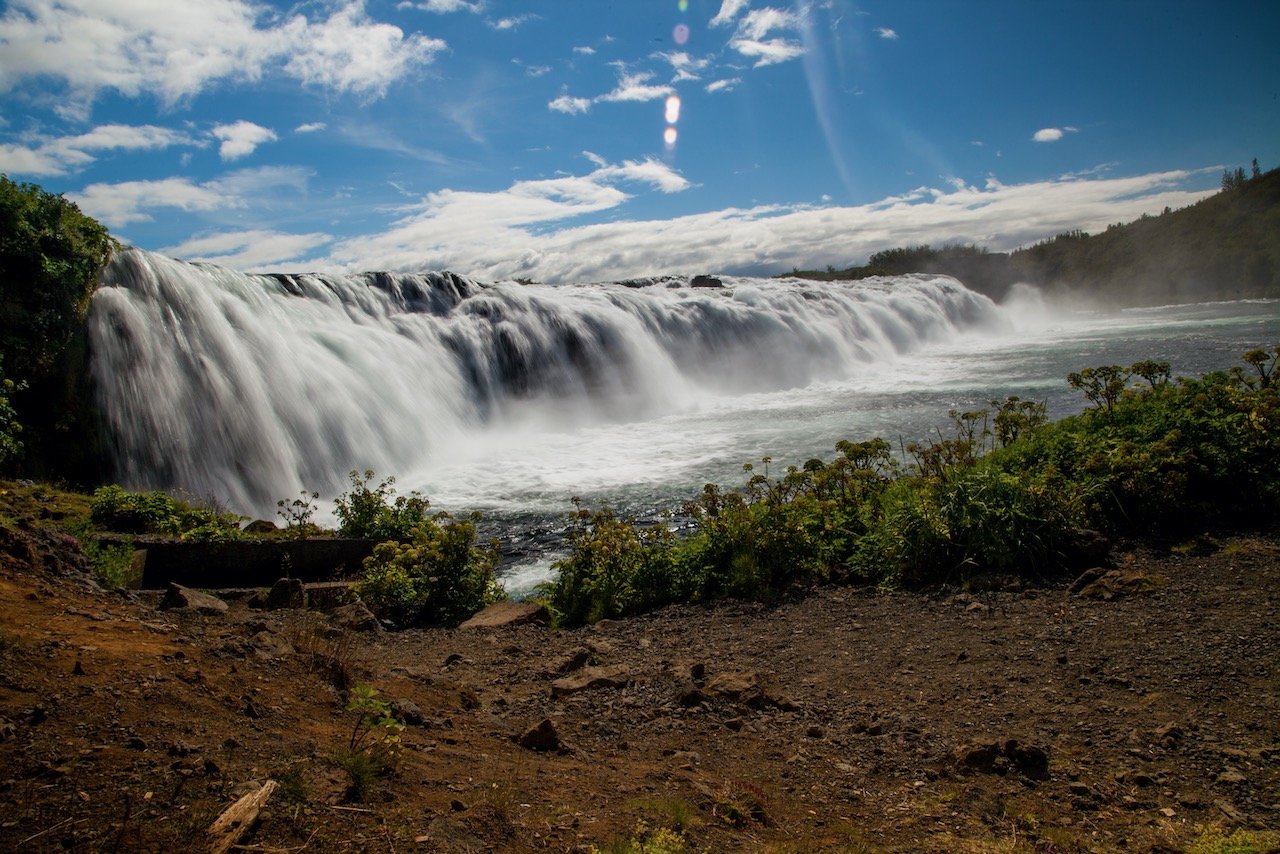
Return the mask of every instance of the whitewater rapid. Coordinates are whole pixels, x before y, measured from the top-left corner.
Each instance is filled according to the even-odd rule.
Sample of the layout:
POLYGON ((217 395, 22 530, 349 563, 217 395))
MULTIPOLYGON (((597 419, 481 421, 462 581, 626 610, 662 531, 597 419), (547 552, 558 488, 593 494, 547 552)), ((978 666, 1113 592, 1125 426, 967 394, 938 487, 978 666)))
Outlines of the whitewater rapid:
MULTIPOLYGON (((577 478, 619 466, 616 455, 656 450, 647 468, 660 470, 664 427, 686 429, 690 412, 704 425, 714 425, 717 407, 757 406, 762 420, 789 395, 823 395, 823 387, 879 370, 925 348, 973 336, 998 337, 1013 328, 1010 312, 946 276, 909 276, 836 283, 724 277, 722 287, 692 287, 688 278, 556 286, 477 282, 447 273, 334 275, 250 275, 130 249, 119 252, 103 273, 88 316, 94 386, 117 476, 128 488, 181 490, 247 514, 272 515, 276 501, 306 488, 331 498, 343 490, 348 470, 369 468, 446 494, 446 504, 470 495, 467 478, 515 448, 505 467, 517 480, 509 492, 551 492, 562 503, 576 488, 543 454, 578 457, 577 478)), ((605 479, 630 477, 625 464, 605 479)), ((686 445, 700 441, 695 433, 678 437, 686 445)), ((508 492, 489 480, 479 487, 508 492)))

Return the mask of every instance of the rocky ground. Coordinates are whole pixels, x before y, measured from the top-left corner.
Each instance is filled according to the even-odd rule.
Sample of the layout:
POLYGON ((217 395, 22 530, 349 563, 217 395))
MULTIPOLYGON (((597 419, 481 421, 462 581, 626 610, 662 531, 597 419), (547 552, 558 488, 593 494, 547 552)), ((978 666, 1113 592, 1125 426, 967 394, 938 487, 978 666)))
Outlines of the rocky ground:
POLYGON ((1191 555, 1120 550, 1114 571, 1094 581, 991 592, 878 593, 854 588, 821 589, 777 605, 686 606, 576 631, 554 631, 535 624, 387 633, 345 614, 292 608, 259 611, 240 598, 227 607, 159 609, 156 596, 103 592, 90 582, 74 548, 55 533, 0 531, 0 849, 208 851, 210 823, 242 796, 277 780, 242 851, 428 851, 623 850, 626 839, 715 851, 1206 851, 1231 832, 1260 852, 1280 842, 1280 704, 1280 536, 1203 540, 1191 555), (394 773, 365 776, 361 800, 352 799, 350 747, 356 716, 345 708, 356 685, 373 686, 405 723, 394 773))

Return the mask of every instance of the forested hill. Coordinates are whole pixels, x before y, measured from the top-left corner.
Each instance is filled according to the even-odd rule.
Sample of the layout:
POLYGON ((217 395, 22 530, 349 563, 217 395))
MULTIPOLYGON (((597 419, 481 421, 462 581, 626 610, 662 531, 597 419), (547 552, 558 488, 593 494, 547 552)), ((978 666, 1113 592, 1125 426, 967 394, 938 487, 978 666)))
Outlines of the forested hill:
POLYGON ((872 255, 867 266, 820 273, 799 272, 794 275, 825 279, 841 279, 918 272, 950 274, 974 289, 1000 300, 1014 282, 1026 282, 1052 293, 1075 294, 1119 304, 1132 305, 1267 297, 1280 298, 1280 168, 1245 179, 1240 171, 1225 174, 1223 191, 1186 208, 1108 227, 1103 233, 1070 232, 1013 253, 994 253, 975 246, 917 247, 886 250, 872 255))

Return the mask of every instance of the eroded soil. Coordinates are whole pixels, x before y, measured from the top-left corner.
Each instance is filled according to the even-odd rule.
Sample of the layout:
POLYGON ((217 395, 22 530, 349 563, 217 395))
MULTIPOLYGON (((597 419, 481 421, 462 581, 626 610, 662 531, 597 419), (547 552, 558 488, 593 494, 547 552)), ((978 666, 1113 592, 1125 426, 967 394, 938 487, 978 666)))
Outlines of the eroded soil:
POLYGON ((572 632, 535 626, 380 633, 337 628, 323 611, 251 610, 243 599, 218 617, 155 608, 155 598, 98 591, 49 538, 26 544, 11 535, 0 572, 0 848, 7 850, 206 850, 206 827, 238 797, 269 778, 282 782, 245 845, 260 851, 565 851, 636 837, 639 826, 682 830, 691 850, 862 851, 1183 851, 1208 828, 1252 830, 1259 840, 1280 826, 1280 537, 1241 537, 1213 543, 1197 556, 1126 551, 1113 556, 1129 587, 1109 600, 1071 593, 1066 583, 1017 591, 878 594, 868 590, 829 587, 778 605, 685 606, 572 632), (375 779, 361 802, 349 799, 349 776, 336 762, 353 729, 345 688, 371 684, 407 718, 397 771, 375 779), (545 720, 540 744, 521 746, 521 735, 545 720))

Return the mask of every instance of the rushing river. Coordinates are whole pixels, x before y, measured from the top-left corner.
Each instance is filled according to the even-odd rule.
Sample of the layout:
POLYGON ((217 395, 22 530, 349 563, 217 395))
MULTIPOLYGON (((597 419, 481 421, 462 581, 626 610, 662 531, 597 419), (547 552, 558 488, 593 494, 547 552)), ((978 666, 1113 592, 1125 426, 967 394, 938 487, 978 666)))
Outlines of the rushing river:
POLYGON ((108 267, 89 314, 94 374, 119 477, 128 487, 177 489, 270 519, 277 500, 313 488, 329 499, 342 492, 348 470, 369 468, 396 476, 401 491, 422 490, 440 510, 480 511, 518 556, 503 569, 507 586, 516 593, 549 576, 556 536, 576 495, 588 506, 610 505, 625 513, 651 517, 699 493, 704 483, 740 484, 743 464, 771 456, 775 472, 814 456, 830 459, 835 441, 882 436, 898 444, 948 430, 948 409, 968 410, 1011 394, 1046 401, 1052 417, 1079 411, 1084 400, 1065 383, 1066 373, 1088 366, 1162 358, 1183 376, 1226 367, 1248 348, 1280 343, 1280 302, 1221 303, 1103 312, 1044 305, 1030 290, 997 305, 944 276, 912 276, 844 284, 724 277, 722 288, 692 288, 687 279, 562 286, 484 285, 451 275, 250 276, 128 249, 108 267))

